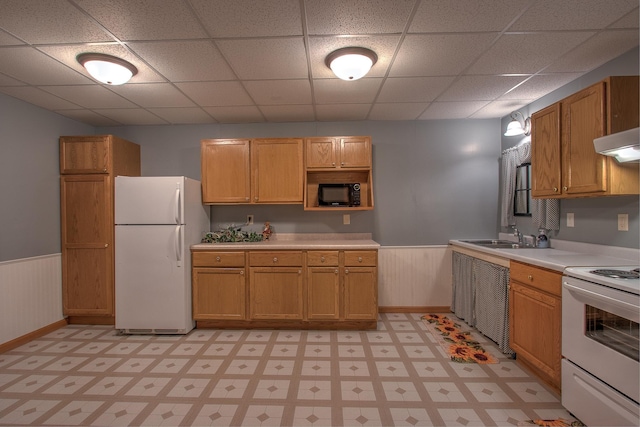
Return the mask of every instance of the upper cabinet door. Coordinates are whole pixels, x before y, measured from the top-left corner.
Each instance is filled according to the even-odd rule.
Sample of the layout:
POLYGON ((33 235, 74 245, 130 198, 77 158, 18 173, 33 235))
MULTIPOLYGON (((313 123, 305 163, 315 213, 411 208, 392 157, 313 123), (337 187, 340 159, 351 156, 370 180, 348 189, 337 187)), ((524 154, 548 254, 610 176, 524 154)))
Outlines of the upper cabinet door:
POLYGON ((103 136, 91 136, 73 137, 60 137, 60 174, 77 174, 106 173, 110 172, 109 137, 103 136))
POLYGON ((606 157, 595 152, 593 140, 604 135, 606 131, 604 98, 605 94, 605 83, 600 83, 589 87, 563 100, 561 104, 563 141, 562 153, 563 161, 563 191, 568 194, 595 193, 607 191, 607 161, 606 157))
POLYGON ((251 142, 252 195, 252 203, 301 203, 303 199, 304 174, 303 167, 303 139, 292 139, 279 138, 275 139, 256 139, 251 142))
POLYGON ((201 140, 201 168, 203 203, 250 203, 251 190, 250 167, 250 144, 248 139, 232 140, 201 140))
POLYGON ((548 197, 560 195, 561 185, 561 161, 560 138, 560 104, 556 103, 532 115, 532 140, 531 144, 532 156, 531 162, 532 166, 532 197, 548 197))
POLYGON ((338 145, 335 138, 327 137, 316 137, 312 138, 308 138, 306 145, 306 168, 334 168, 338 166, 338 145))
POLYGON ((369 137, 347 137, 339 139, 340 147, 340 167, 345 168, 367 168, 371 167, 372 160, 371 157, 371 142, 369 137))

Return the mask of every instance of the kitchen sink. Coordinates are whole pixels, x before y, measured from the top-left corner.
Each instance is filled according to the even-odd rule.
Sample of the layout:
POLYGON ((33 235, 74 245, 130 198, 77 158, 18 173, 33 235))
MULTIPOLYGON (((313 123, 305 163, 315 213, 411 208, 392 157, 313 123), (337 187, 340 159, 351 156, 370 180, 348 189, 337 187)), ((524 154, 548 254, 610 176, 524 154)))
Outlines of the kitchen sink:
POLYGON ((508 240, 490 239, 475 239, 473 240, 460 240, 461 242, 468 243, 489 248, 502 249, 508 248, 509 249, 516 249, 521 247, 519 244, 508 240))

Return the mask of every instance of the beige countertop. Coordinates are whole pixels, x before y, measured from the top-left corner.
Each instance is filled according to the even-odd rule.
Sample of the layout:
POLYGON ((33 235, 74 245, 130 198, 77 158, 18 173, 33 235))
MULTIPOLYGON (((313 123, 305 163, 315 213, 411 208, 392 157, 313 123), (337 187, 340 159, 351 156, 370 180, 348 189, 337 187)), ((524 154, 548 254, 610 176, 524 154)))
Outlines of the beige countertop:
POLYGON ((380 248, 380 244, 371 239, 371 234, 367 233, 299 233, 283 234, 277 233, 268 240, 259 242, 208 243, 201 243, 190 246, 192 251, 208 250, 319 250, 376 250, 380 248))
MULTIPOLYGON (((611 266, 638 265, 640 261, 640 250, 636 249, 615 247, 556 240, 551 240, 551 248, 541 249, 537 248, 499 249, 488 248, 457 240, 450 240, 449 242, 453 249, 457 247, 480 252, 487 255, 504 259, 518 261, 562 272, 566 267, 579 266, 611 266)), ((500 239, 505 239, 505 235, 501 234, 500 239)))

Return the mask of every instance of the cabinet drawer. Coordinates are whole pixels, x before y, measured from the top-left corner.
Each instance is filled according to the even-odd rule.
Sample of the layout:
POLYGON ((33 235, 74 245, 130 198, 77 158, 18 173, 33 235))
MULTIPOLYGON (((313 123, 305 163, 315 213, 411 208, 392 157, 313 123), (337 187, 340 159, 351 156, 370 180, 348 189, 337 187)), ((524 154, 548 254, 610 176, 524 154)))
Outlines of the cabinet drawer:
POLYGON ((192 256, 192 263, 194 267, 244 267, 245 263, 245 259, 244 252, 194 252, 192 256))
POLYGON ((377 266, 377 251, 345 251, 345 266, 377 266))
POLYGON ((562 277, 561 273, 548 270, 515 261, 511 261, 510 266, 510 279, 554 295, 561 296, 561 287, 562 277))
POLYGON ((250 266, 296 266, 300 267, 303 265, 302 256, 302 252, 249 252, 249 258, 250 266))
POLYGON ((310 266, 337 266, 339 258, 338 257, 338 251, 309 251, 307 254, 307 264, 310 266))

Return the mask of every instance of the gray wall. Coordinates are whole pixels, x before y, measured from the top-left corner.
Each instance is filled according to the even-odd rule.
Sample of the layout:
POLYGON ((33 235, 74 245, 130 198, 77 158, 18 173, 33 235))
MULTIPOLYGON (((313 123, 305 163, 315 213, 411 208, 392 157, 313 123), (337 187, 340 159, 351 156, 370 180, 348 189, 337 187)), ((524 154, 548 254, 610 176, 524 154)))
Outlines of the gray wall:
MULTIPOLYGON (((640 198, 636 196, 617 196, 615 197, 567 199, 560 202, 561 214, 561 220, 560 231, 551 235, 557 239, 635 248, 640 248, 640 198), (629 217, 629 232, 617 231, 617 214, 627 213, 629 217), (566 227, 566 216, 568 212, 574 213, 575 227, 566 227)), ((573 81, 540 99, 519 110, 528 117, 533 113, 609 76, 618 75, 639 75, 639 49, 635 48, 623 55, 573 81)), ((526 234, 537 234, 537 230, 533 225, 531 218, 523 217, 517 217, 517 227, 526 234)), ((502 137, 502 150, 516 145, 524 138, 520 137, 502 137)), ((504 117, 501 124, 503 131, 511 118, 504 117)))
POLYGON ((375 240, 384 245, 421 245, 446 244, 450 238, 496 235, 497 227, 499 132, 500 120, 452 120, 416 122, 373 122, 206 125, 164 127, 144 126, 102 129, 101 132, 112 132, 142 145, 143 175, 183 174, 199 180, 200 170, 199 143, 204 138, 281 137, 328 135, 371 135, 373 144, 374 192, 375 209, 371 211, 350 212, 351 225, 343 225, 343 211, 327 212, 305 212, 301 205, 265 206, 211 206, 213 229, 244 222, 248 214, 254 214, 256 225, 244 229, 259 230, 263 221, 270 221, 276 232, 290 233, 365 232, 372 233, 375 240))
POLYGON ((60 226, 59 135, 94 134, 94 128, 63 117, 24 102, 0 94, 0 225, 0 261, 30 257, 60 252, 60 226))

